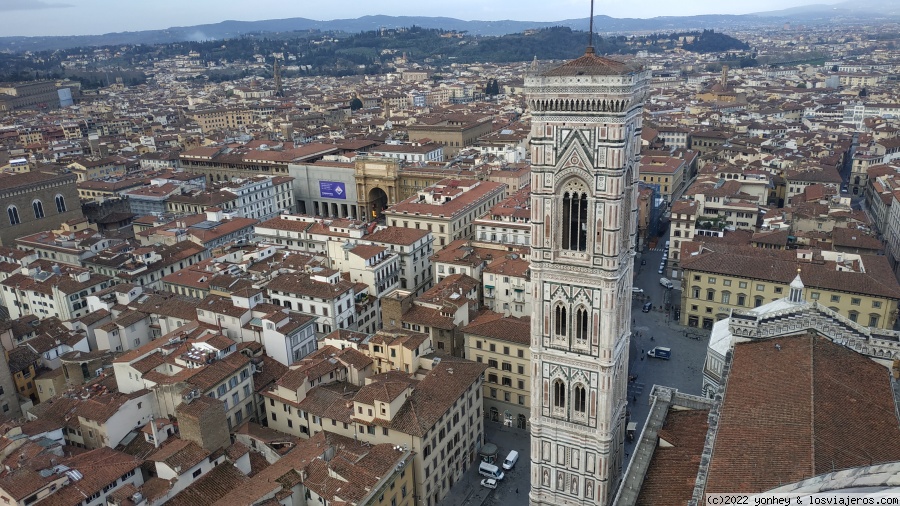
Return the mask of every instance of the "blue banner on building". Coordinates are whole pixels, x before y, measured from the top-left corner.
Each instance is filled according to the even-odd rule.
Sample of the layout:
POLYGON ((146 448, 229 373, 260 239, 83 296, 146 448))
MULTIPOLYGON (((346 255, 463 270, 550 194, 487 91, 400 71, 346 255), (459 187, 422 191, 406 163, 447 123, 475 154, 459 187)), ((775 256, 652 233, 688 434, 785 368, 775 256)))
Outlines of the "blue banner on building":
POLYGON ((320 195, 322 198, 339 199, 346 200, 346 192, 345 183, 339 182, 321 181, 319 182, 320 190, 320 195))

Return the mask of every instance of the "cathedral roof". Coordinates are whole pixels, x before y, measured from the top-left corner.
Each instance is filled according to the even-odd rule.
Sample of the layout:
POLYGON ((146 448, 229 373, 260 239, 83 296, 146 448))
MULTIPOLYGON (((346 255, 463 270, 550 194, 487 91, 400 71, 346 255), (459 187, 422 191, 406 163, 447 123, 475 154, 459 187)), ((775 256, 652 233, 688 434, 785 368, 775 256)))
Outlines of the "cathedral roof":
POLYGON ((589 75, 621 75, 637 71, 641 68, 637 65, 622 62, 594 54, 593 49, 589 47, 584 55, 576 59, 565 63, 560 66, 543 73, 542 76, 547 77, 556 77, 589 75))

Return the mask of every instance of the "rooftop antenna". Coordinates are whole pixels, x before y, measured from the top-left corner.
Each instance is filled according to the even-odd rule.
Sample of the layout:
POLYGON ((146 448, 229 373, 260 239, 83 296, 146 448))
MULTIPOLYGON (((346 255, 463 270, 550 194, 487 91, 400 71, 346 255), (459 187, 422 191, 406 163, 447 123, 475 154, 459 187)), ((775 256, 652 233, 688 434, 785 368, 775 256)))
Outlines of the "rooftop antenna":
POLYGON ((593 41, 593 36, 594 32, 593 28, 594 18, 594 0, 591 0, 590 14, 589 27, 589 43, 586 49, 586 54, 594 54, 593 41))

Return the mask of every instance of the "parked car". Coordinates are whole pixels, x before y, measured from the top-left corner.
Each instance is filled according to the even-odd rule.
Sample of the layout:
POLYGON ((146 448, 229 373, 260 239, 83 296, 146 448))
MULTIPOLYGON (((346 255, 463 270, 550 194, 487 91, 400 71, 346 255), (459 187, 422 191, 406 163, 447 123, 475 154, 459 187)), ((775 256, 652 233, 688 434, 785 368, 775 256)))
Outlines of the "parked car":
POLYGON ((668 279, 663 277, 664 278, 660 278, 660 285, 668 289, 673 289, 674 285, 672 281, 668 279))
POLYGON ((490 478, 486 478, 481 480, 481 486, 491 489, 496 489, 498 485, 498 481, 496 479, 490 478))
POLYGON ((634 294, 639 294, 644 293, 644 290, 642 288, 638 287, 634 287, 633 286, 632 291, 634 294))
POLYGON ((482 461, 479 465, 479 474, 486 477, 490 479, 501 480, 504 478, 504 474, 497 466, 482 461))
POLYGON ((514 466, 518 460, 519 456, 518 452, 514 450, 511 450, 501 466, 505 470, 511 470, 514 466))
POLYGON ((642 312, 647 313, 648 313, 652 310, 652 306, 653 307, 651 302, 646 302, 643 306, 642 308, 642 312))
POLYGON ((668 360, 671 356, 671 349, 667 347, 655 347, 647 352, 647 356, 662 359, 668 360))

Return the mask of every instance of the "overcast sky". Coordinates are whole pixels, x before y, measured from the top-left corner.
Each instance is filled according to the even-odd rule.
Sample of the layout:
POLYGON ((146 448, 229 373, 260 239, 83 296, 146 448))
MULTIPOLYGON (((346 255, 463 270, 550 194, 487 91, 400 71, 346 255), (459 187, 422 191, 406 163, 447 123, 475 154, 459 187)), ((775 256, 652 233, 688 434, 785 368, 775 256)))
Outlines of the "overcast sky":
MULTIPOLYGON (((589 0, 457 0, 452 2, 400 0, 363 1, 359 0, 300 1, 280 0, 52 0, 0 0, 0 36, 27 35, 77 35, 155 29, 219 22, 225 20, 257 20, 302 17, 323 20, 350 18, 373 14, 429 16, 445 16, 468 20, 501 20, 554 21, 589 16, 589 0)), ((725 14, 740 14, 780 9, 802 5, 836 3, 837 0, 738 0, 719 1, 699 0, 643 0, 639 2, 624 2, 620 0, 596 0, 595 13, 618 17, 632 17, 645 18, 666 15, 725 14)))

